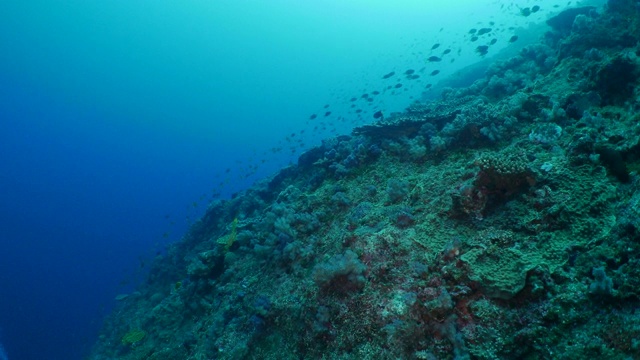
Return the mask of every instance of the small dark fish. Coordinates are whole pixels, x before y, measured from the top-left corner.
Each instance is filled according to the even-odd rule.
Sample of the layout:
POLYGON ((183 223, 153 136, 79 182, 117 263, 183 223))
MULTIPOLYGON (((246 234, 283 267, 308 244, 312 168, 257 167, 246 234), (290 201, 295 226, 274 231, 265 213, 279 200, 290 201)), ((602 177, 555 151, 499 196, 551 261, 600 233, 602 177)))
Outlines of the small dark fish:
POLYGON ((510 39, 509 42, 512 43, 518 40, 518 36, 517 35, 513 35, 510 39))
POLYGON ((416 70, 410 69, 409 69, 405 71, 405 75, 410 75, 416 72, 414 71, 416 70))
POLYGON ((374 95, 378 95, 381 93, 378 91, 373 91, 372 94, 374 95))
POLYGON ((378 111, 373 114, 373 118, 378 119, 383 118, 382 110, 381 112, 380 110, 378 111))
POLYGON ((353 97, 349 100, 352 102, 354 102, 358 99, 354 97, 353 97))
POLYGON ((483 35, 492 31, 492 29, 490 28, 481 28, 480 30, 479 28, 477 35, 479 36, 483 35))
POLYGON ((490 21, 489 23, 491 26, 495 25, 495 22, 494 21, 490 21))
POLYGON ((330 115, 331 115, 331 111, 327 111, 324 115, 326 117, 330 115))
POLYGON ((475 34, 477 31, 477 29, 473 28, 471 29, 470 29, 468 33, 471 34, 475 34))
POLYGON ((428 59, 429 62, 440 62, 442 59, 440 57, 434 56, 430 56, 428 59))
POLYGON ((490 48, 486 45, 481 45, 476 48, 476 52, 480 54, 482 56, 486 55, 488 52, 488 48, 490 48))
POLYGON ((532 13, 535 13, 540 10, 540 6, 536 5, 532 7, 531 10, 532 13))
POLYGON ((445 51, 444 49, 443 55, 449 54, 451 51, 451 49, 446 49, 445 51))
POLYGON ((413 74, 406 77, 408 78, 406 79, 413 80, 420 78, 420 75, 416 74, 413 74))
POLYGON ((317 117, 317 115, 316 114, 312 114, 309 118, 311 120, 318 118, 317 117))
POLYGON ((490 45, 494 45, 497 41, 497 39, 495 38, 491 40, 490 45))
POLYGON ((394 73, 393 71, 383 76, 383 79, 387 79, 395 75, 395 71, 394 73))
POLYGON ((432 50, 433 50, 439 47, 440 45, 441 44, 437 43, 433 45, 431 49, 432 50))
POLYGON ((361 94, 361 98, 365 98, 365 99, 369 97, 370 96, 366 93, 362 95, 361 94))
POLYGON ((374 99, 370 97, 365 100, 368 102, 373 102, 374 100, 374 99))
POLYGON ((430 75, 430 76, 434 76, 439 74, 440 72, 440 70, 435 70, 431 72, 430 75))
POLYGON ((362 109, 358 109, 354 112, 359 113, 363 112, 362 111, 362 109))
POLYGON ((432 83, 431 85, 430 83, 426 85, 426 86, 424 87, 428 89, 432 87, 432 83))
POLYGON ((520 11, 521 15, 522 15, 526 17, 529 17, 527 16, 531 15, 531 9, 528 7, 524 8, 523 7, 520 11))
POLYGON ((393 87, 397 89, 402 87, 403 85, 400 83, 397 84, 393 87))
POLYGON ((327 104, 324 106, 325 109, 329 107, 331 105, 327 104))
POLYGON ((473 36, 470 40, 472 42, 474 42, 478 40, 478 37, 477 36, 473 36))

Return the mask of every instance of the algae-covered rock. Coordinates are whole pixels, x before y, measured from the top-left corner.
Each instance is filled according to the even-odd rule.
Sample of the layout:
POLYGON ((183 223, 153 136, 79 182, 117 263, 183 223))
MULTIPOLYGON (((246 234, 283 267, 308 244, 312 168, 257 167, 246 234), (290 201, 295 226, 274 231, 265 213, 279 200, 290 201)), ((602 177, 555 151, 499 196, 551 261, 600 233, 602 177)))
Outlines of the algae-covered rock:
POLYGON ((219 276, 223 269, 224 257, 225 254, 218 249, 213 250, 209 250, 201 252, 196 255, 191 257, 186 270, 188 276, 195 278, 208 278, 213 279, 219 276))
POLYGON ((527 272, 534 267, 524 261, 520 252, 510 249, 497 250, 493 252, 489 252, 484 249, 472 249, 459 258, 468 266, 471 280, 476 281, 483 290, 484 294, 491 298, 508 299, 513 297, 525 287, 527 272))

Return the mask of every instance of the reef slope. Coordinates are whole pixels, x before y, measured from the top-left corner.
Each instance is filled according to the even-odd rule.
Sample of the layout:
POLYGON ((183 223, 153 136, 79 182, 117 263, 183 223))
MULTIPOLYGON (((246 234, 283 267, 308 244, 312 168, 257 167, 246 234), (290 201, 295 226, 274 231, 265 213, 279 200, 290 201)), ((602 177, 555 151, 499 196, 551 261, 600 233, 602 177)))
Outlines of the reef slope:
POLYGON ((603 14, 589 8, 559 15, 541 42, 526 47, 515 57, 489 66, 486 76, 467 88, 447 89, 439 101, 418 103, 378 124, 357 128, 352 135, 330 139, 301 156, 298 163, 228 200, 215 202, 184 238, 154 263, 147 280, 135 293, 120 297, 120 304, 107 321, 90 359, 619 359, 640 358, 640 201, 639 48, 640 23, 635 1, 611 1, 603 14))

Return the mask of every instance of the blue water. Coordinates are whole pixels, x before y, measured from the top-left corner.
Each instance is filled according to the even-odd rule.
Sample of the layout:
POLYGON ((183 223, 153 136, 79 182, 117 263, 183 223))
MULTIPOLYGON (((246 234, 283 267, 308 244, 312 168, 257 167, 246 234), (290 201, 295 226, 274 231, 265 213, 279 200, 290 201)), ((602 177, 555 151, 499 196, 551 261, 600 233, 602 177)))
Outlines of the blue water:
MULTIPOLYGON (((353 126, 372 121, 371 114, 377 109, 389 112, 402 109, 421 95, 425 82, 405 83, 403 89, 386 91, 372 105, 358 103, 364 114, 360 120, 350 107, 350 98, 386 86, 381 75, 430 66, 423 59, 435 42, 461 49, 456 62, 440 67, 442 77, 478 59, 472 48, 461 44, 462 35, 479 21, 501 16, 519 26, 536 19, 519 19, 513 5, 501 8, 499 2, 460 1, 427 6, 424 1, 236 1, 147 2, 125 1, 33 1, 5 1, 0 4, 0 292, 0 325, 4 330, 1 342, 12 359, 81 359, 94 342, 105 315, 113 308, 115 295, 129 292, 143 279, 148 263, 170 243, 176 241, 214 198, 225 198, 295 160, 300 153, 326 137, 348 132, 353 126), (309 121, 310 114, 318 114, 316 121, 309 121)), ((0 346, 0 360, 8 357, 0 346)))

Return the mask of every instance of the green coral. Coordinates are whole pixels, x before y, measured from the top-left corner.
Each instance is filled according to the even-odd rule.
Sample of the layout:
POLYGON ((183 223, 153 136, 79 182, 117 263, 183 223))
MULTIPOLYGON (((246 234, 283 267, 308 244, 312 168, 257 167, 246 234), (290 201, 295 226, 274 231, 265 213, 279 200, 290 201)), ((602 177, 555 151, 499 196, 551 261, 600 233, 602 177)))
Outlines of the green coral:
POLYGON ((133 345, 137 343, 143 339, 146 335, 146 332, 142 330, 138 329, 133 329, 128 332, 123 336, 121 341, 123 345, 133 345))

